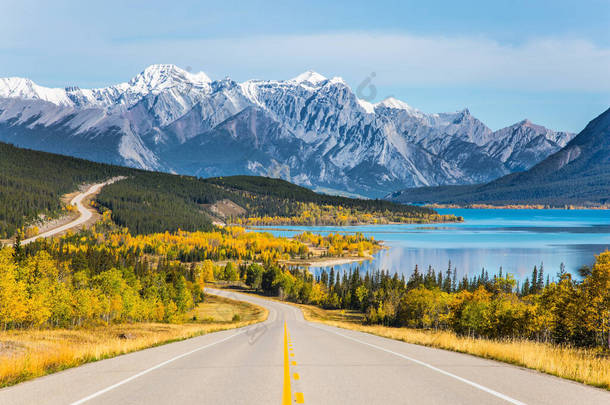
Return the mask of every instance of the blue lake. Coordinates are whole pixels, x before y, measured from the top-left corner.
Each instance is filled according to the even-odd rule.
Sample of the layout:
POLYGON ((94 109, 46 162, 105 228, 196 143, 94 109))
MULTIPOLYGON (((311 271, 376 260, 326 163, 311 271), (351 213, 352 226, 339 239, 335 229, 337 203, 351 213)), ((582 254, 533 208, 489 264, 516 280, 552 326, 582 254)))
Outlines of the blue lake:
MULTIPOLYGON (((458 276, 478 274, 483 267, 490 273, 496 273, 501 266, 504 272, 513 273, 518 280, 530 274, 534 266, 543 263, 546 274, 555 275, 563 262, 567 271, 574 273, 580 266, 594 263, 595 255, 610 248, 610 210, 538 210, 478 209, 439 209, 441 214, 452 214, 464 217, 465 222, 457 224, 409 225, 382 225, 335 227, 320 226, 312 227, 297 226, 269 227, 269 232, 281 236, 289 236, 308 230, 316 233, 327 234, 332 232, 350 233, 361 232, 367 236, 383 241, 388 248, 375 254, 374 259, 360 264, 362 270, 382 269, 409 275, 417 264, 424 271, 430 265, 437 270, 446 270, 449 261, 457 268, 458 276)), ((357 266, 353 263, 334 267, 344 269, 357 266)), ((311 268, 315 273, 320 272, 321 268, 311 268)))

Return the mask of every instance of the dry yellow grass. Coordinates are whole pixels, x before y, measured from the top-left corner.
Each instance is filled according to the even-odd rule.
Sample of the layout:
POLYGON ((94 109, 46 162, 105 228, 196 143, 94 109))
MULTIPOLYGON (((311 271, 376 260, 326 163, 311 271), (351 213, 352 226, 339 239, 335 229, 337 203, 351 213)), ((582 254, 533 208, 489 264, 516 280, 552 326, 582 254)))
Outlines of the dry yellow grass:
POLYGON ((606 356, 600 355, 599 352, 522 340, 512 341, 499 341, 484 339, 477 339, 459 336, 453 333, 444 331, 428 331, 415 329, 387 327, 376 325, 362 325, 362 314, 350 311, 326 310, 306 305, 299 305, 302 309, 306 320, 358 331, 415 344, 444 349, 464 353, 517 365, 571 380, 610 390, 610 359, 606 356))
POLYGON ((190 322, 198 320, 204 322, 223 323, 245 322, 250 323, 266 319, 268 311, 265 308, 249 303, 218 296, 206 295, 206 302, 201 304, 185 315, 185 320, 190 322))
POLYGON ((0 332, 0 387, 11 385, 29 379, 86 363, 175 341, 189 338, 217 331, 240 327, 265 320, 268 314, 267 310, 258 306, 214 296, 206 296, 206 302, 200 305, 187 315, 189 322, 180 324, 140 323, 103 326, 73 330, 69 329, 41 330, 19 330, 0 332), (240 320, 233 321, 234 315, 238 315, 240 320), (195 314, 198 321, 191 320, 195 314))

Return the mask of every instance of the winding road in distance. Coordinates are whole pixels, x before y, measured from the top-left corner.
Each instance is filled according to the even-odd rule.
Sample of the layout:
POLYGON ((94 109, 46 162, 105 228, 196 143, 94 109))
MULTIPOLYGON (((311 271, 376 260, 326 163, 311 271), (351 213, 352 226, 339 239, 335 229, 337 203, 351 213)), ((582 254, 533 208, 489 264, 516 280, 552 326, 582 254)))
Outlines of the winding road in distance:
POLYGON ((265 322, 243 328, 213 333, 88 364, 0 390, 0 404, 283 404, 339 404, 343 405, 404 404, 610 404, 610 392, 514 366, 457 353, 420 346, 305 321, 300 310, 294 306, 228 291, 207 289, 210 293, 250 302, 268 308, 269 316, 265 322))
POLYGON ((76 206, 80 216, 68 223, 41 233, 33 237, 21 241, 22 245, 30 243, 40 238, 53 236, 73 228, 75 228, 87 222, 94 214, 90 210, 81 203, 86 198, 97 193, 103 187, 122 179, 122 177, 117 177, 102 183, 93 184, 85 191, 78 194, 70 201, 70 205, 76 206))

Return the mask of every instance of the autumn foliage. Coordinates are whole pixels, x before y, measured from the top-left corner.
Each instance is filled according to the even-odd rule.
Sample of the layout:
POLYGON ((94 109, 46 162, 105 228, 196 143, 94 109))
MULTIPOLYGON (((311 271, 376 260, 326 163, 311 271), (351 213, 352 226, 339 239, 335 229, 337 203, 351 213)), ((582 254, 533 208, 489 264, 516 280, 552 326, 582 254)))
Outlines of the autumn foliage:
POLYGON ((296 206, 292 215, 260 215, 234 219, 237 224, 254 226, 269 225, 304 225, 308 226, 323 225, 346 226, 350 225, 373 224, 406 223, 421 224, 443 222, 461 222, 462 218, 451 215, 441 215, 433 211, 402 211, 382 210, 374 211, 364 210, 358 207, 346 207, 339 205, 323 205, 311 202, 307 203, 295 203, 296 206))
POLYGON ((583 347, 610 347, 610 251, 599 255, 595 264, 580 282, 561 269, 555 280, 544 283, 541 270, 534 271, 538 280, 530 286, 517 291, 515 279, 509 274, 490 276, 484 271, 481 276, 457 281, 450 266, 446 273, 437 273, 431 268, 425 275, 415 270, 408 280, 382 271, 363 274, 357 269, 345 272, 324 271, 317 277, 298 269, 286 269, 265 270, 263 277, 272 278, 272 282, 262 283, 263 290, 296 302, 315 305, 331 309, 350 309, 360 311, 365 314, 366 323, 441 331, 449 331, 461 336, 492 339, 528 339, 533 341, 583 347))
POLYGON ((324 237, 305 234, 293 239, 276 237, 269 233, 249 232, 239 227, 229 227, 208 232, 169 232, 145 235, 131 235, 127 229, 116 227, 107 212, 100 223, 90 229, 56 239, 43 239, 25 246, 6 247, 0 250, 0 329, 55 327, 68 327, 125 322, 159 321, 173 322, 205 297, 203 291, 205 282, 214 280, 245 281, 248 275, 246 262, 273 269, 280 260, 309 256, 309 246, 321 247, 334 255, 355 254, 375 247, 375 242, 360 235, 331 235, 324 237))

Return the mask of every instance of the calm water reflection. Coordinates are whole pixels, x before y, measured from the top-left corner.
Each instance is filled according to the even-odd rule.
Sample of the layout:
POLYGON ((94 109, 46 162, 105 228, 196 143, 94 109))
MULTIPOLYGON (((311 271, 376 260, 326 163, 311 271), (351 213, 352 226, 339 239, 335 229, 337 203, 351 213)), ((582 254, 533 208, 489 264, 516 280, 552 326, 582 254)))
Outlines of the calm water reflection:
MULTIPOLYGON (((594 255, 610 248, 610 211, 596 210, 498 210, 476 209, 441 209, 441 213, 459 215, 465 217, 465 222, 460 224, 423 225, 390 225, 343 227, 274 227, 269 231, 277 235, 290 236, 305 230, 325 234, 332 232, 354 233, 359 232, 385 242, 389 249, 376 253, 374 260, 362 263, 362 269, 381 269, 399 272, 409 276, 416 264, 423 270, 430 265, 437 269, 446 269, 449 259, 458 270, 458 275, 479 273, 483 267, 491 273, 496 272, 500 267, 520 278, 530 274, 534 265, 544 264, 545 272, 552 275, 557 272, 561 263, 565 264, 567 270, 573 272, 582 265, 594 263, 594 255)), ((355 265, 339 266, 345 270, 355 265)), ((317 273, 320 268, 312 268, 317 273)))

